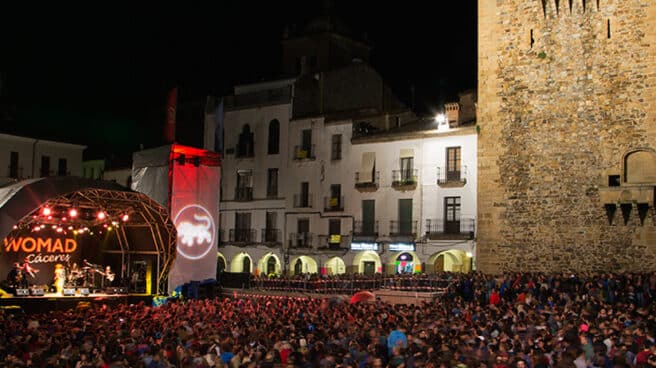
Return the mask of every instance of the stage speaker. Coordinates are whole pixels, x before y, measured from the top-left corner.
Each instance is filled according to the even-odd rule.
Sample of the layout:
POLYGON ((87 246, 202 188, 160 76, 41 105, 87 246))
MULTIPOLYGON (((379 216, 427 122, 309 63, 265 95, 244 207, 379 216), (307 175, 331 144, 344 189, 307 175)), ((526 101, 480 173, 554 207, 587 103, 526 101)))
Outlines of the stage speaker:
POLYGON ((89 288, 79 288, 80 294, 83 296, 88 296, 90 293, 89 288))
POLYGON ((63 295, 66 296, 75 296, 76 290, 75 292, 75 288, 64 288, 63 291, 63 295))
POLYGON ((16 289, 16 296, 29 296, 30 294, 29 289, 22 289, 18 288, 20 289, 16 289))
POLYGON ((31 291, 33 296, 43 296, 45 294, 44 289, 40 288, 32 288, 31 291))

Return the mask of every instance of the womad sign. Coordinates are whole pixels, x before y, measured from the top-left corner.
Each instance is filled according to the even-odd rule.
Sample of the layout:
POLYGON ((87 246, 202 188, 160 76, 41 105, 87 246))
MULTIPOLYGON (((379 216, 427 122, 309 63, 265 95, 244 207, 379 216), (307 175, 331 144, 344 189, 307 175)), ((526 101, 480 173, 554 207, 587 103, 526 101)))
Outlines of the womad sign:
POLYGON ((28 283, 38 285, 48 284, 52 283, 54 273, 54 269, 56 264, 68 265, 78 261, 78 251, 79 249, 77 240, 72 238, 63 238, 43 236, 31 236, 25 236, 9 237, 3 239, 3 254, 0 263, 5 274, 1 277, 6 277, 16 261, 21 264, 26 261, 34 268, 40 271, 33 277, 28 275, 28 283))

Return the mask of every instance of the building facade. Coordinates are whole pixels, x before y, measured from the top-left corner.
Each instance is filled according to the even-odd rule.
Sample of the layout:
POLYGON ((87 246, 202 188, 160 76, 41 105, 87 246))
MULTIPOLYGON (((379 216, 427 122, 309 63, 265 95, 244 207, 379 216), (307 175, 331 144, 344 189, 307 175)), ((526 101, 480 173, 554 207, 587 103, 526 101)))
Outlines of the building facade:
POLYGON ((25 179, 53 176, 82 176, 82 155, 87 146, 4 134, 0 134, 0 186, 25 179))
POLYGON ((648 0, 624 1, 548 0, 539 2, 512 1, 479 1, 478 119, 480 127, 478 143, 478 266, 483 271, 493 273, 512 270, 555 271, 647 271, 656 269, 656 232, 654 212, 654 188, 656 184, 656 50, 656 3, 648 0))

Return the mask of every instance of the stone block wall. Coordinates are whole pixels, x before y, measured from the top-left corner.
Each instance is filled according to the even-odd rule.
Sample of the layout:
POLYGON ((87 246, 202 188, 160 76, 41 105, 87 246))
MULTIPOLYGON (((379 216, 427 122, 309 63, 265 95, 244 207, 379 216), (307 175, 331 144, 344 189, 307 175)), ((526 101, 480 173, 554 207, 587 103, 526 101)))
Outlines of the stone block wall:
MULTIPOLYGON (((635 150, 656 151, 656 3, 652 0, 575 0, 569 1, 479 0, 479 74, 477 119, 480 129, 478 144, 478 204, 477 263, 480 270, 493 273, 510 270, 563 271, 656 270, 656 212, 652 194, 646 220, 641 224, 635 208, 627 224, 616 220, 610 226, 605 208, 608 195, 609 175, 624 175, 624 156, 635 150)), ((638 192, 652 191, 656 183, 640 183, 638 192)), ((632 184, 621 181, 621 185, 633 192, 632 184)))

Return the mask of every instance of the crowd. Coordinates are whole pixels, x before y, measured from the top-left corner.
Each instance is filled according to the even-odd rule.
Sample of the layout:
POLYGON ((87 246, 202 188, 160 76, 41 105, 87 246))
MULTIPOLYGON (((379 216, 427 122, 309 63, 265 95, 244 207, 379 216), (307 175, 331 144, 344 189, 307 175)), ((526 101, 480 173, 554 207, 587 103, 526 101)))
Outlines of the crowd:
POLYGON ((264 295, 238 298, 171 301, 159 307, 145 305, 95 306, 68 311, 53 311, 30 315, 4 312, 0 313, 0 357, 6 366, 61 367, 285 367, 355 368, 378 367, 488 367, 492 368, 591 367, 656 367, 655 322, 656 274, 506 274, 499 276, 470 273, 446 275, 454 286, 438 299, 420 304, 392 305, 380 301, 351 304, 337 296, 320 298, 264 295))

